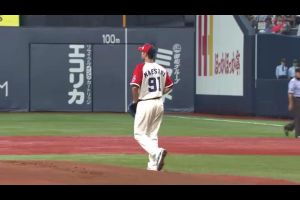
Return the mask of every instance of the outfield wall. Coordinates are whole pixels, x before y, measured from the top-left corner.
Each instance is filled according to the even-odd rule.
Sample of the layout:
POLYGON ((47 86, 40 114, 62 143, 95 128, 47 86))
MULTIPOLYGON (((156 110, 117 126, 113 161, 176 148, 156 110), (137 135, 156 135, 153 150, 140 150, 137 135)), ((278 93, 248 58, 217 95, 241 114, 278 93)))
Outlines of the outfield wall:
POLYGON ((253 102, 254 96, 254 53, 255 37, 254 32, 250 27, 246 27, 242 17, 230 15, 197 15, 196 38, 196 98, 195 110, 198 112, 225 114, 253 114, 254 110, 254 106, 253 102))
POLYGON ((196 74, 195 72, 196 82, 195 111, 208 113, 225 114, 250 115, 276 117, 289 117, 293 116, 287 111, 287 94, 288 80, 275 80, 275 68, 280 62, 280 58, 286 58, 288 67, 292 65, 293 58, 300 60, 299 50, 300 46, 300 38, 296 37, 277 34, 259 34, 255 35, 254 31, 243 16, 221 15, 197 15, 196 38, 196 74))
POLYGON ((255 36, 254 30, 249 27, 243 16, 231 16, 203 15, 197 17, 196 31, 192 28, 64 28, 0 28, 0 111, 44 111, 101 112, 125 112, 131 99, 129 82, 132 72, 136 64, 140 62, 140 56, 137 47, 146 42, 154 43, 158 49, 158 57, 157 62, 165 66, 173 78, 175 85, 172 93, 163 97, 167 111, 190 112, 203 112, 207 113, 249 115, 281 117, 291 117, 287 110, 287 99, 286 94, 287 80, 280 81, 274 80, 274 69, 281 57, 286 57, 289 67, 293 58, 298 58, 300 39, 296 37, 268 34, 260 34, 255 36))
POLYGON ((194 112, 194 29, 190 28, 131 29, 115 28, 0 28, 0 35, 0 111, 102 111, 125 112, 130 101, 130 88, 129 83, 132 72, 136 64, 141 62, 137 47, 146 42, 154 43, 158 49, 159 59, 156 61, 165 66, 175 82, 174 91, 164 98, 167 111, 175 111, 194 112))

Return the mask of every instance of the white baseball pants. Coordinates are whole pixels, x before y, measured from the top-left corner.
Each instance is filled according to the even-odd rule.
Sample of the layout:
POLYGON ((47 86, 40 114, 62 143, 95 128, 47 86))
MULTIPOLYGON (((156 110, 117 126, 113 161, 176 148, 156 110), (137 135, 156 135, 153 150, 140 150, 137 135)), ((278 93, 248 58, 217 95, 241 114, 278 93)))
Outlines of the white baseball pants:
POLYGON ((137 109, 134 122, 134 137, 141 146, 149 155, 148 169, 154 169, 157 167, 155 163, 155 158, 156 154, 160 151, 158 144, 158 133, 162 120, 164 110, 163 103, 162 99, 155 99, 153 100, 140 101, 137 106, 137 109))

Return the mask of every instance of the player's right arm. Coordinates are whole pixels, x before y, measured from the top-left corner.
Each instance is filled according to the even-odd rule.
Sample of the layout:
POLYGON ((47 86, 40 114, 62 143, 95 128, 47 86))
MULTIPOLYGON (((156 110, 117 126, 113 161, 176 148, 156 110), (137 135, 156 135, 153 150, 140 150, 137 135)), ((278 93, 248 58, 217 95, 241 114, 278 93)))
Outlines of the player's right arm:
POLYGON ((163 93, 164 94, 165 94, 171 91, 172 89, 172 87, 167 87, 169 88, 165 87, 163 93))

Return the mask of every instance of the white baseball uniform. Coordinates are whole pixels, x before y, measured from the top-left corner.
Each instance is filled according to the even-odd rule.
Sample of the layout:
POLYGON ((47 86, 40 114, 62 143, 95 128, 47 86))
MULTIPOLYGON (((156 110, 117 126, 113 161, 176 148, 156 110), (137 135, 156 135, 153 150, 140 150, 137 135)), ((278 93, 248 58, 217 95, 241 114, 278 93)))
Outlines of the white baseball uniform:
POLYGON ((165 68, 156 63, 150 63, 146 62, 137 65, 133 73, 133 76, 130 85, 139 87, 139 101, 137 107, 134 123, 134 136, 137 141, 141 146, 149 155, 148 169, 155 169, 154 157, 159 150, 158 143, 158 133, 162 120, 163 113, 164 111, 163 102, 161 98, 165 87, 171 87, 173 83, 165 68))

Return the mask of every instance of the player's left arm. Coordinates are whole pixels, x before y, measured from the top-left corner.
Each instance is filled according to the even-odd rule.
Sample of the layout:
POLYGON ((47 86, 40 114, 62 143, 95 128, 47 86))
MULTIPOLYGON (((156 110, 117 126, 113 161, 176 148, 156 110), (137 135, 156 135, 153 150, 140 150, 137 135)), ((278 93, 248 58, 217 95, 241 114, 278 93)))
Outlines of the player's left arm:
POLYGON ((167 72, 166 76, 166 80, 165 85, 163 92, 163 94, 170 93, 168 92, 172 91, 172 88, 174 84, 173 85, 173 81, 167 72))
POLYGON ((139 87, 134 85, 132 87, 132 99, 133 103, 137 103, 138 102, 139 92, 139 87))

